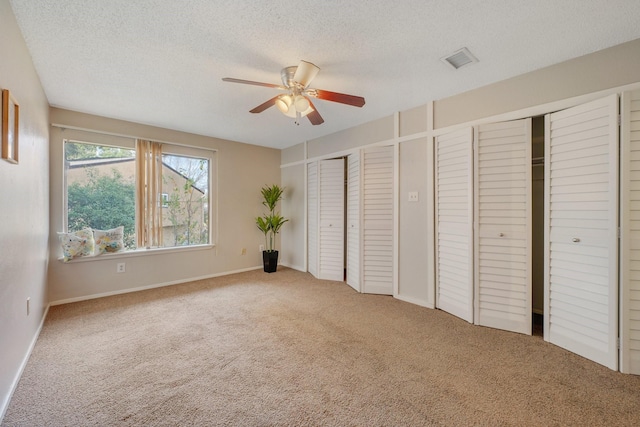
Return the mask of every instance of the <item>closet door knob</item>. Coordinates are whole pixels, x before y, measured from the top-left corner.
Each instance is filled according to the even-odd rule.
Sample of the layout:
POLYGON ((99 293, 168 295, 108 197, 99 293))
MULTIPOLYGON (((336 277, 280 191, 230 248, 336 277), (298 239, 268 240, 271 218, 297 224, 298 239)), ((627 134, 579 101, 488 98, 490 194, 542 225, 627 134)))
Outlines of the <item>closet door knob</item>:
POLYGON ((573 237, 572 242, 576 243, 580 242, 580 239, 578 238, 574 238, 573 237))

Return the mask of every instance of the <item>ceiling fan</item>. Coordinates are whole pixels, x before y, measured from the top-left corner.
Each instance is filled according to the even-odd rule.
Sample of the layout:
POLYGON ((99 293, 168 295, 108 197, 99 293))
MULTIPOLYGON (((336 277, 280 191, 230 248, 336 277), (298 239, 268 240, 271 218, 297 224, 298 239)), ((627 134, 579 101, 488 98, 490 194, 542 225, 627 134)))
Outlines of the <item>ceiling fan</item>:
POLYGON ((251 113, 260 113, 274 105, 285 115, 296 119, 296 125, 301 117, 307 117, 313 125, 319 125, 325 122, 312 102, 311 97, 358 107, 362 107, 366 100, 362 97, 312 88, 308 88, 310 83, 321 69, 308 61, 300 61, 299 65, 286 67, 281 70, 282 85, 271 84, 233 78, 223 78, 222 81, 275 88, 286 92, 276 96, 250 110, 251 113))

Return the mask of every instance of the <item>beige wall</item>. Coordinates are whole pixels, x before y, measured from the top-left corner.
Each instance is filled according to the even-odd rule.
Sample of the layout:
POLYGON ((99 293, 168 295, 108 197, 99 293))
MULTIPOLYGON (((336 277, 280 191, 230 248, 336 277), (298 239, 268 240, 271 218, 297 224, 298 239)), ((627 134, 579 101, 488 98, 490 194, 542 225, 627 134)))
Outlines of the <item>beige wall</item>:
POLYGON ((281 164, 284 165, 291 163, 297 162, 301 161, 305 159, 304 153, 304 149, 305 143, 301 143, 281 150, 281 164))
POLYGON ((0 159, 0 421, 4 413, 11 392, 42 321, 47 304, 46 272, 47 268, 49 228, 47 211, 49 202, 48 103, 12 11, 8 0, 0 0, 0 88, 10 90, 20 107, 19 140, 19 165, 12 164, 0 159), (30 314, 27 316, 26 299, 30 297, 30 314))
POLYGON ((426 166, 431 159, 428 152, 433 148, 428 138, 420 138, 401 143, 399 148, 400 158, 399 164, 400 170, 399 197, 399 262, 398 293, 403 299, 423 305, 433 307, 435 303, 434 298, 434 293, 429 290, 430 280, 433 270, 429 265, 429 253, 432 249, 430 245, 431 241, 427 238, 429 230, 429 218, 433 216, 429 211, 432 206, 429 201, 430 195, 429 189, 431 168, 426 166), (409 192, 418 192, 418 202, 408 202, 409 192))
POLYGON ((59 109, 51 108, 51 122, 56 125, 51 127, 50 147, 51 151, 51 170, 50 251, 52 255, 49 271, 50 301, 55 302, 78 299, 98 295, 125 291, 131 289, 184 281, 194 278, 211 276, 251 268, 261 267, 262 261, 258 247, 263 241, 263 236, 255 226, 254 217, 262 212, 260 189, 264 184, 280 183, 280 150, 272 149, 207 137, 59 109), (88 129, 104 133, 110 133, 217 150, 217 174, 212 185, 212 195, 217 201, 217 211, 214 215, 214 223, 217 227, 214 249, 187 250, 142 255, 104 256, 67 263, 56 260, 62 254, 55 234, 63 227, 63 189, 62 185, 63 163, 63 139, 68 138, 108 144, 111 137, 121 142, 122 138, 77 131, 73 128, 88 129), (126 273, 116 273, 116 263, 126 262, 126 273), (242 255, 242 248, 247 248, 246 255, 242 255))
POLYGON ((428 110, 426 105, 425 105, 401 112, 399 116, 399 136, 404 137, 428 131, 428 110))
POLYGON ((320 157, 343 151, 378 142, 390 140, 394 137, 394 120, 393 116, 388 116, 374 121, 323 137, 312 140, 307 142, 307 154, 309 159, 320 157))
POLYGON ((282 179, 281 184, 285 187, 285 191, 281 205, 282 214, 290 220, 281 228, 281 252, 280 263, 292 268, 303 271, 305 270, 305 196, 305 175, 306 167, 303 163, 294 166, 283 168, 281 172, 282 179))

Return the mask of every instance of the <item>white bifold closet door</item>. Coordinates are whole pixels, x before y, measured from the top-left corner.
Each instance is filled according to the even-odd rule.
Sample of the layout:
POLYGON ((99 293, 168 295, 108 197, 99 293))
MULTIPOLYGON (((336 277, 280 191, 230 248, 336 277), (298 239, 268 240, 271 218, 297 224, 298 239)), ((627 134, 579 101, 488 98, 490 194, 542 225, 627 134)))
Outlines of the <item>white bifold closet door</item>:
POLYGON ((436 232, 436 307, 470 322, 474 321, 473 251, 473 128, 466 128, 446 134, 437 136, 435 140, 436 232))
POLYGON ((532 190, 531 169, 531 118, 520 120, 482 125, 475 128, 475 299, 475 324, 531 335, 532 326, 531 255, 532 190))
POLYGON ((545 294, 544 339, 615 370, 618 365, 617 339, 618 331, 618 168, 619 153, 618 132, 618 96, 612 96, 548 115, 545 119, 545 294))
POLYGON ((620 310, 620 372, 640 375, 640 91, 622 93, 621 143, 621 245, 621 264, 620 281, 621 287, 620 310))
POLYGON ((314 277, 318 277, 318 213, 318 162, 312 162, 307 164, 307 269, 314 277))
POLYGON ((393 219, 394 201, 394 155, 393 146, 367 148, 363 150, 361 163, 362 173, 362 292, 389 295, 393 295, 394 255, 394 223, 393 219))
POLYGON ((319 161, 318 171, 319 189, 318 205, 319 213, 319 246, 318 279, 344 281, 344 227, 344 158, 319 161))
POLYGON ((347 157, 347 251, 347 274, 346 283, 360 293, 360 248, 361 244, 360 239, 360 185, 361 181, 360 154, 357 152, 347 157))

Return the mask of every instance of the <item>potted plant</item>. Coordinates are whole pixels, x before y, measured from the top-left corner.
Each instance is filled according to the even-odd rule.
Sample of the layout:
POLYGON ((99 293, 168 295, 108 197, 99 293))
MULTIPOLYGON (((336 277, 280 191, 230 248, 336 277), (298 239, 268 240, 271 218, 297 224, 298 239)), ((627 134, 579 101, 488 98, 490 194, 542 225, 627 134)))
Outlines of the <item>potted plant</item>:
POLYGON ((274 247, 275 241, 275 237, 279 232, 283 224, 289 220, 274 211, 279 200, 281 200, 284 189, 275 184, 270 186, 266 186, 261 189, 263 200, 262 204, 268 208, 269 213, 256 218, 256 225, 265 236, 265 249, 263 252, 263 257, 264 271, 270 273, 275 272, 277 268, 278 252, 274 247))

